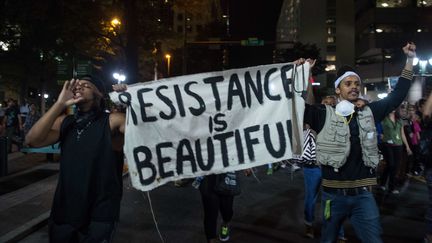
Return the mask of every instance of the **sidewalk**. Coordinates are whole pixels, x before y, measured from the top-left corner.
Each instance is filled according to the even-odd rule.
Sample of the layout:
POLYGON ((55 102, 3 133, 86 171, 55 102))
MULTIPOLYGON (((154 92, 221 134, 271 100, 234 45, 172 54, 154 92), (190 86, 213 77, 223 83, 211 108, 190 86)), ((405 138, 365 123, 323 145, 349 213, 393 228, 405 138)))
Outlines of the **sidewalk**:
POLYGON ((46 222, 48 217, 53 195, 57 181, 59 167, 58 163, 46 162, 46 154, 25 154, 18 152, 8 154, 8 176, 2 177, 0 179, 0 242, 15 242, 35 230, 46 222))

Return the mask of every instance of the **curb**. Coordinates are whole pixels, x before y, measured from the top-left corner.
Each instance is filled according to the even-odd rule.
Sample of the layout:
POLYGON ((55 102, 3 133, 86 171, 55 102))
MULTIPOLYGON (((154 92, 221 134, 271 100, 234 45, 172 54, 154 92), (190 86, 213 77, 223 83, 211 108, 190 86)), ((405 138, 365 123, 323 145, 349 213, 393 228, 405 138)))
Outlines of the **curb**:
MULTIPOLYGON (((0 242, 8 243, 17 242, 23 239, 29 235, 43 227, 48 224, 48 222, 50 214, 50 210, 46 212, 31 220, 19 227, 14 230, 13 230, 2 236, 0 236, 0 242)), ((122 177, 125 178, 129 175, 128 171, 124 172, 123 171, 122 177)))
POLYGON ((19 227, 15 229, 0 237, 0 242, 4 242, 6 243, 13 242, 17 242, 33 232, 41 228, 47 224, 50 213, 50 209, 49 211, 44 213, 37 217, 31 220, 19 227))
POLYGON ((21 152, 12 152, 14 153, 10 153, 6 156, 8 156, 7 159, 8 157, 8 162, 12 162, 11 161, 22 157, 26 155, 25 154, 21 152))

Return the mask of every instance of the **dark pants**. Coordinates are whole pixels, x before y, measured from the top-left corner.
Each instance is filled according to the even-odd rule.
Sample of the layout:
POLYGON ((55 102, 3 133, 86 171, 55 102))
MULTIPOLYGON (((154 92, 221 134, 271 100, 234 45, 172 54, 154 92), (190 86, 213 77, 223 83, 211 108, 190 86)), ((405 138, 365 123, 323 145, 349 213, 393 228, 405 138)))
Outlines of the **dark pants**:
POLYGON ((12 147, 13 139, 15 135, 16 128, 14 127, 6 127, 6 134, 5 134, 7 138, 7 148, 9 154, 12 150, 12 147))
POLYGON ((321 243, 329 243, 336 242, 341 226, 346 218, 349 218, 358 238, 364 243, 382 243, 381 236, 382 231, 381 227, 379 211, 374 198, 371 192, 367 191, 357 195, 349 196, 333 194, 322 191, 322 209, 326 209, 327 201, 329 201, 330 206, 328 210, 329 217, 326 219, 325 210, 322 210, 323 222, 321 234, 321 243))
POLYGON ((428 193, 428 205, 427 210, 425 215, 426 225, 426 234, 431 235, 432 235, 432 168, 427 168, 425 171, 425 178, 427 183, 428 193))
POLYGON ((70 224, 57 224, 51 221, 49 225, 49 237, 50 243, 108 243, 112 242, 116 227, 117 222, 98 222, 94 221, 90 222, 87 226, 78 228, 70 224))
POLYGON ((397 173, 401 158, 402 158, 403 146, 394 146, 387 144, 385 146, 384 160, 385 158, 386 165, 383 171, 380 182, 381 186, 385 186, 388 179, 388 187, 390 191, 395 189, 396 185, 396 183, 395 178, 397 173))
POLYGON ((233 214, 233 204, 234 196, 230 196, 217 194, 214 190, 216 175, 211 175, 205 177, 201 184, 200 189, 203 204, 204 214, 204 228, 207 239, 217 239, 217 222, 219 211, 220 211, 223 220, 226 224, 231 221, 233 214))

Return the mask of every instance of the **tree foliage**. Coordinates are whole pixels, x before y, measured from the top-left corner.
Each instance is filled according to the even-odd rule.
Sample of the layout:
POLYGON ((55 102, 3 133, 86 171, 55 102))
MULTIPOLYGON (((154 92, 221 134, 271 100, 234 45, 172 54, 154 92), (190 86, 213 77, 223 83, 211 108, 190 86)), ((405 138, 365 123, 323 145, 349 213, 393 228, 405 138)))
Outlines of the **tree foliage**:
POLYGON ((312 44, 308 43, 304 44, 300 42, 296 42, 291 49, 286 49, 282 50, 279 54, 280 61, 286 62, 288 61, 292 61, 296 60, 300 58, 309 58, 316 59, 317 61, 315 66, 313 70, 313 75, 317 75, 325 72, 325 67, 326 61, 321 58, 320 53, 320 49, 315 45, 317 44, 312 44))

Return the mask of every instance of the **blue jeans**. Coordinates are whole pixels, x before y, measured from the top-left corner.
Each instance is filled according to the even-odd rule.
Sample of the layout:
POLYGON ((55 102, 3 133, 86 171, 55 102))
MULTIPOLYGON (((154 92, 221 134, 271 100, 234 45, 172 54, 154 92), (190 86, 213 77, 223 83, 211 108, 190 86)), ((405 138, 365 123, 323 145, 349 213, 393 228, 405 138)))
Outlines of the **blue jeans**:
MULTIPOLYGON (((303 167, 305 189, 304 210, 304 220, 307 225, 312 225, 314 221, 315 217, 315 206, 321 184, 321 170, 318 166, 316 167, 303 167)), ((338 236, 342 238, 344 237, 344 230, 341 224, 340 230, 338 236)))
POLYGON ((354 196, 348 196, 323 192, 322 193, 322 208, 323 224, 321 234, 321 243, 331 243, 336 242, 339 229, 346 218, 349 218, 358 238, 363 242, 368 243, 382 243, 381 236, 380 237, 382 231, 380 221, 380 215, 374 198, 372 193, 368 191, 362 193, 354 196), (326 200, 330 200, 330 217, 326 219, 325 214, 326 200))
POLYGON ((309 167, 303 167, 304 177, 305 190, 304 209, 304 213, 305 223, 310 225, 314 222, 315 214, 315 206, 321 183, 321 169, 318 167, 307 168, 309 167))
POLYGON ((425 171, 425 177, 427 182, 428 194, 428 207, 425 215, 426 227, 426 233, 430 235, 432 235, 432 168, 427 168, 425 171))

